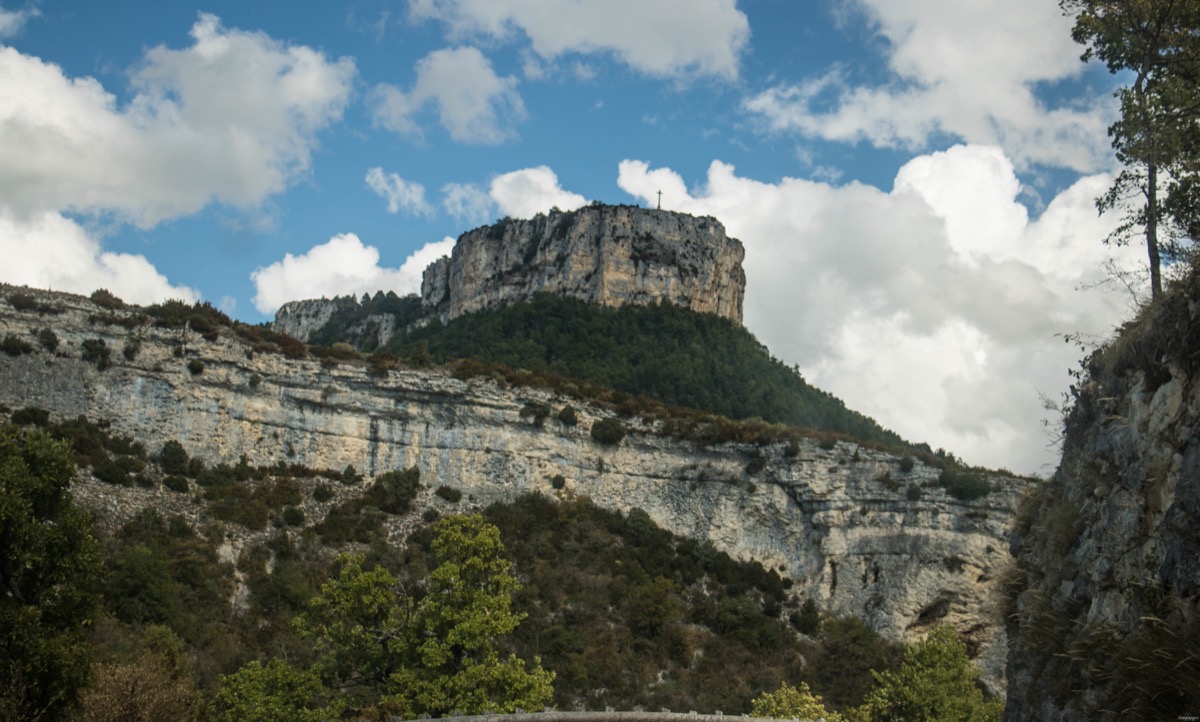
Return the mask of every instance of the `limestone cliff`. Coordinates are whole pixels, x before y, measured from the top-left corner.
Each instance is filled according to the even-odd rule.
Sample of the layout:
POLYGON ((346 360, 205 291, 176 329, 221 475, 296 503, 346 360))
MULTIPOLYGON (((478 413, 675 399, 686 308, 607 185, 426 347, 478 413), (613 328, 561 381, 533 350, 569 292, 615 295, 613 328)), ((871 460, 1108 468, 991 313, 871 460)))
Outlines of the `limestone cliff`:
POLYGON ((608 306, 669 302, 698 312, 713 313, 741 323, 745 281, 741 264, 745 254, 741 242, 727 237, 723 226, 714 218, 625 206, 595 205, 564 213, 556 211, 527 220, 507 220, 467 232, 460 236, 450 257, 443 257, 428 267, 423 276, 422 301, 427 309, 444 321, 478 310, 526 299, 538 292, 550 292, 608 306))
MULTIPOLYGON (((736 558, 757 560, 794 580, 796 593, 817 600, 826 613, 859 615, 878 631, 894 639, 908 638, 941 621, 963 629, 992 686, 1003 685, 1004 631, 992 603, 996 578, 1008 562, 1006 543, 1015 506, 1027 482, 1001 475, 988 478, 994 491, 971 501, 956 500, 938 485, 938 469, 890 453, 845 442, 756 445, 727 443, 708 447, 659 435, 653 423, 631 420, 631 434, 615 447, 598 444, 588 434, 591 423, 612 413, 540 390, 502 387, 490 379, 463 381, 435 371, 401 370, 370 376, 362 363, 290 359, 256 350, 223 327, 210 341, 191 331, 159 328, 140 321, 133 310, 104 313, 82 297, 28 291, 62 312, 50 318, 0 300, 0 334, 32 340, 37 329, 52 323, 59 340, 56 354, 39 348, 21 356, 0 355, 0 403, 13 408, 38 405, 60 416, 89 415, 155 448, 174 438, 192 455, 233 463, 244 453, 261 466, 278 461, 339 470, 349 463, 367 475, 417 465, 426 480, 460 489, 472 504, 483 505, 525 492, 586 496, 599 506, 626 511, 641 507, 666 530, 711 542, 736 558), (579 424, 569 426, 552 418, 542 426, 521 415, 528 402, 577 408, 579 424), (104 340, 113 365, 103 370, 82 358, 84 341, 104 340), (562 474, 566 487, 556 493, 551 479, 562 474), (135 353, 120 353, 137 338, 135 353)), ((0 286, 0 299, 14 290, 0 286)))
POLYGON ((1200 367, 1200 329, 1195 322, 1200 286, 1194 276, 1148 308, 1112 342, 1090 356, 1066 422, 1062 462, 1055 476, 1029 500, 1011 544, 1020 565, 1011 583, 1008 720, 1071 720, 1188 719, 1200 714, 1200 367))

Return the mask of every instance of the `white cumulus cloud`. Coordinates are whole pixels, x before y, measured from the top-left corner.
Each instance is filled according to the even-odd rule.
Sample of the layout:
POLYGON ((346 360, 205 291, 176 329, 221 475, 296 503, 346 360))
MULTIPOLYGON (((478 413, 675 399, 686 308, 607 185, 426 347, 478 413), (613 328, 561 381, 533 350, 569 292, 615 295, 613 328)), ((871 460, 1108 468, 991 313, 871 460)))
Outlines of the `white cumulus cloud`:
POLYGON ((414 215, 429 215, 434 211, 425 198, 425 189, 422 184, 407 180, 394 173, 385 173, 380 166, 369 169, 365 177, 366 184, 379 196, 387 201, 387 209, 389 213, 396 213, 401 210, 414 215))
POLYGON ((750 37, 749 21, 731 0, 410 0, 410 15, 417 20, 436 19, 446 24, 452 37, 482 36, 507 40, 518 32, 528 37, 533 52, 547 61, 568 54, 607 54, 639 72, 658 77, 694 75, 714 76, 732 80, 738 76, 740 57, 750 37))
POLYGON ((372 90, 369 100, 375 125, 409 136, 421 137, 421 129, 416 117, 427 104, 436 107, 440 123, 454 141, 466 143, 495 144, 514 138, 516 134, 514 126, 526 117, 524 105, 516 90, 517 78, 498 76, 487 59, 476 47, 459 47, 434 51, 417 62, 415 83, 408 93, 391 84, 379 84, 372 90))
POLYGON ((260 313, 271 314, 288 301, 337 296, 392 291, 399 295, 419 293, 422 273, 428 265, 438 258, 451 252, 456 239, 448 238, 427 244, 410 255, 398 269, 379 266, 380 254, 377 247, 366 245, 353 233, 340 234, 300 255, 286 254, 282 260, 256 270, 250 275, 257 291, 252 303, 260 313))
POLYGON ((34 7, 27 7, 21 10, 13 11, 0 7, 0 38, 10 38, 19 34, 26 24, 31 18, 39 16, 40 12, 34 7))
POLYGON ((451 182, 442 187, 443 197, 442 206, 447 213, 459 220, 471 223, 481 223, 490 219, 493 213, 493 203, 490 196, 483 190, 474 184, 451 182))
POLYGON ((787 177, 774 185, 739 176, 729 164, 713 162, 705 186, 690 192, 677 173, 632 160, 621 163, 618 183, 624 190, 652 205, 662 189, 664 208, 717 217, 746 247, 747 291, 744 314, 747 326, 783 360, 797 364, 810 381, 908 438, 946 448, 972 462, 1032 472, 1053 460, 1040 421, 1044 414, 1038 393, 1054 398, 1068 386, 1067 370, 1078 364, 1078 352, 1056 333, 1108 334, 1127 312, 1127 297, 1088 287, 1105 278, 1103 263, 1115 253, 1119 262, 1133 267, 1142 260, 1137 248, 1112 249, 1101 244, 1114 221, 1097 217, 1092 200, 1108 184, 1107 176, 1087 176, 1054 198, 1038 218, 1031 220, 1016 199, 1020 191, 1010 158, 995 146, 960 146, 915 158, 899 170, 891 192, 856 183, 838 186, 787 177))
MULTIPOLYGON (((251 210, 307 172, 318 132, 342 116, 356 71, 351 59, 332 61, 308 47, 280 43, 263 34, 226 29, 215 16, 202 14, 191 30, 192 45, 183 49, 151 48, 130 76, 133 97, 123 105, 94 78, 67 76, 60 67, 8 47, 0 47, 0 227, 0 253, 9 258, 20 248, 31 266, 52 267, 51 248, 28 244, 49 224, 67 228, 73 224, 64 214, 96 214, 148 228, 166 220, 189 215, 214 202, 251 210)), ((143 283, 126 280, 134 288, 160 288, 164 294, 175 295, 141 256, 115 257, 140 260, 139 264, 124 263, 121 279, 143 274, 143 283)), ((89 257, 102 264, 59 287, 87 285, 109 255, 99 251, 89 257)), ((8 262, 0 271, 1 278, 15 278, 8 262)), ((99 249, 98 239, 86 243, 99 249)))
POLYGON ((1106 130, 1112 116, 1111 99, 1101 98, 1084 107, 1075 104, 1053 107, 1036 95, 1041 87, 1079 75, 1085 69, 1070 35, 1071 20, 1063 16, 1057 4, 1033 0, 983 0, 979 2, 934 3, 923 0, 849 0, 848 5, 880 38, 891 80, 878 84, 856 84, 842 65, 796 83, 779 83, 746 100, 743 108, 762 119, 769 129, 833 141, 870 143, 876 146, 924 150, 932 139, 947 135, 972 143, 999 144, 1018 164, 1041 163, 1088 172, 1107 166, 1108 151, 1106 130))
POLYGON ((549 167, 540 166, 498 175, 491 180, 490 195, 502 214, 519 218, 529 218, 539 213, 547 212, 553 207, 557 207, 561 210, 572 210, 582 206, 587 202, 583 196, 563 189, 559 184, 557 176, 549 167))

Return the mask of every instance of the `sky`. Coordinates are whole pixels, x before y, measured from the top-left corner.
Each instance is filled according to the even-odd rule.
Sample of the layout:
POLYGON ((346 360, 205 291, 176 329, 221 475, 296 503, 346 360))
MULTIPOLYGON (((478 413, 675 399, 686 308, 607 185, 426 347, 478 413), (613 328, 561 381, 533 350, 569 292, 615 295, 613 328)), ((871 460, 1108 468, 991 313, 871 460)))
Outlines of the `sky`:
POLYGON ((1099 342, 1130 315, 1144 286, 1141 248, 1103 245, 1117 219, 1098 216, 1094 206, 1116 169, 1105 131, 1115 115, 1114 77, 1084 62, 1053 0, 401 0, 214 2, 0 0, 0 281, 87 294, 101 286, 134 303, 202 299, 247 322, 265 321, 287 300, 378 291, 417 292, 425 265, 450 251, 458 234, 498 218, 578 207, 593 200, 655 206, 716 218, 746 246, 745 325, 778 357, 814 383, 909 439, 947 449, 969 463, 1048 475, 1056 464, 1055 415, 1042 400, 1059 401, 1083 352, 1071 339, 1099 342), (1132 285, 1113 282, 1133 271, 1132 285))

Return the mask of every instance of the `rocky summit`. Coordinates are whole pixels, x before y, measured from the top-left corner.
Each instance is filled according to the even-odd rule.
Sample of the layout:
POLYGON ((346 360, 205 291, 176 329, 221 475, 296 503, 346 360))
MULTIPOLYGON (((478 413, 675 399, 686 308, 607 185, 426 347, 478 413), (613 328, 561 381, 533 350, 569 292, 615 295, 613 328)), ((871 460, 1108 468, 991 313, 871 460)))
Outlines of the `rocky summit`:
MULTIPOLYGON (((745 290, 744 249, 740 241, 728 237, 722 224, 714 218, 637 207, 595 204, 567 212, 555 210, 527 220, 505 219, 461 234, 451 255, 442 257, 426 268, 422 278, 421 301, 424 316, 416 325, 438 320, 444 323, 461 315, 529 299, 536 293, 552 293, 609 307, 666 302, 700 313, 710 313, 741 323, 745 290)), ((278 309, 272 328, 307 342, 349 299, 316 299, 290 302, 278 309)), ((390 316, 369 319, 377 344, 384 345, 397 330, 390 316)))

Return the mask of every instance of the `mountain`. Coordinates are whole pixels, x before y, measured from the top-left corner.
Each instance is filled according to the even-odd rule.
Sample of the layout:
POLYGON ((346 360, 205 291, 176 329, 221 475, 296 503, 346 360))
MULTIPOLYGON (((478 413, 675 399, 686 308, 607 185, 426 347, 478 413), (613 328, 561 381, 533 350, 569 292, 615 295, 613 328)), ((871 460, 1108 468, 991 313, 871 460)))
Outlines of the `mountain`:
MULTIPOLYGON (((301 510, 312 523, 351 523, 380 502, 368 490, 390 473, 416 468, 425 486, 408 514, 380 516, 384 538, 398 541, 443 501, 435 492, 441 486, 465 508, 476 508, 534 493, 566 499, 586 497, 601 508, 628 514, 639 510, 660 527, 791 579, 792 598, 810 600, 826 615, 855 615, 889 639, 906 639, 942 621, 963 630, 991 685, 1002 687, 1004 632, 993 607, 996 581, 1009 562, 1005 546, 1016 504, 1030 482, 1014 477, 961 469, 936 456, 926 458, 760 422, 690 419, 713 433, 679 434, 667 417, 617 415, 617 403, 515 384, 518 376, 460 374, 345 355, 344 361, 267 330, 223 322, 211 307, 176 304, 141 309, 101 295, 95 300, 63 294, 0 286, 0 327, 5 353, 0 355, 0 403, 12 410, 39 406, 56 422, 83 415, 155 451, 174 441, 189 456, 225 470, 205 482, 229 499, 224 543, 231 558, 265 532, 253 528, 268 517, 243 518, 278 482, 255 477, 250 468, 339 470, 338 479, 373 479, 372 484, 344 485, 337 502, 351 504, 331 520, 328 502, 301 510)), ((118 500, 126 493, 108 485, 109 492, 91 498, 119 526, 142 507, 118 500)), ((173 498, 166 477, 150 476, 128 494, 145 499, 173 498)), ((218 512, 189 506, 187 513, 200 520, 218 512)), ((198 478, 182 487, 201 493, 198 478)))

